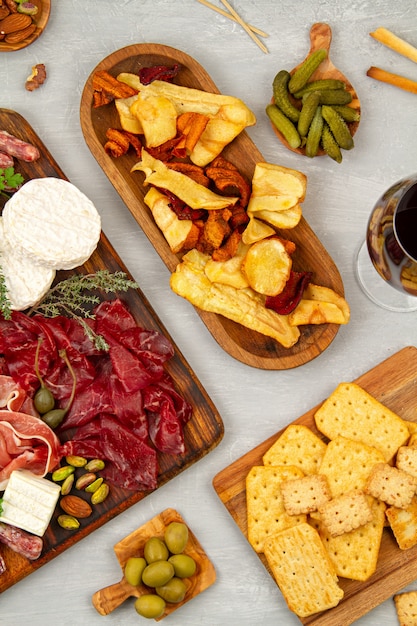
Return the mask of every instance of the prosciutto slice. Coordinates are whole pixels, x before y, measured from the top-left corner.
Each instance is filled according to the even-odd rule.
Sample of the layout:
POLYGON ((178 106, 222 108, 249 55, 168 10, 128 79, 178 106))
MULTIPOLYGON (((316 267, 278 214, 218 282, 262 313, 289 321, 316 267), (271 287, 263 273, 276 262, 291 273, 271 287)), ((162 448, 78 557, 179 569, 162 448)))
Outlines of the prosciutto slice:
POLYGON ((0 410, 0 491, 5 489, 11 472, 21 468, 27 469, 42 477, 55 468, 61 459, 59 439, 51 429, 43 421, 36 417, 15 411, 0 410))

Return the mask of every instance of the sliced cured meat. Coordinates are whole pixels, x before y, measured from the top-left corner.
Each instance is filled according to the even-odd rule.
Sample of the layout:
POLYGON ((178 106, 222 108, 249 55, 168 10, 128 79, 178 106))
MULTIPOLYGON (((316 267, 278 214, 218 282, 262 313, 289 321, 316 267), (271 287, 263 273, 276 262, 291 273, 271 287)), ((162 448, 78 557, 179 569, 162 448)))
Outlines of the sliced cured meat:
POLYGON ((59 439, 51 429, 40 419, 23 413, 5 410, 0 410, 0 457, 1 461, 0 474, 0 491, 5 488, 11 472, 20 468, 25 468, 40 476, 44 476, 58 465, 61 457, 59 439))
POLYGON ((33 401, 22 388, 19 383, 15 382, 12 377, 5 375, 0 375, 0 409, 6 408, 11 411, 18 411, 38 417, 38 414, 34 406, 33 401))
POLYGON ((4 130, 0 130, 0 150, 9 155, 30 163, 40 158, 40 151, 33 145, 18 138, 4 130))
POLYGON ((0 151, 0 168, 4 169, 9 167, 13 167, 14 163, 14 160, 12 156, 4 152, 0 151))
POLYGON ((6 545, 14 551, 20 554, 30 560, 35 560, 39 558, 43 548, 43 539, 8 524, 0 523, 0 542, 6 545))

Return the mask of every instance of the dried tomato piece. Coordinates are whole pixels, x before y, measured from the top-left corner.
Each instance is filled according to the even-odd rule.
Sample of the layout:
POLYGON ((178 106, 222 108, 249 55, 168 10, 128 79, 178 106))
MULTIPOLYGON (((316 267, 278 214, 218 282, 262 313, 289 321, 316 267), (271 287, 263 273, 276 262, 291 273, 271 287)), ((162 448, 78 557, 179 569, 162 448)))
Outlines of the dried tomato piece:
POLYGON ((159 80, 167 82, 172 82, 173 78, 175 78, 178 73, 180 69, 180 65, 175 63, 172 67, 164 66, 164 65, 141 68, 138 73, 140 80, 143 85, 147 85, 155 80, 159 80))
POLYGON ((169 204, 170 208, 174 211, 179 220, 190 220, 195 221, 201 219, 206 216, 207 212, 203 209, 192 209, 176 196, 168 190, 164 189, 158 189, 169 198, 169 204))
POLYGON ((282 315, 286 315, 292 312, 296 307, 300 301, 306 288, 312 279, 312 272, 299 272, 291 271, 290 276, 283 291, 276 296, 266 296, 265 307, 273 310, 282 315))

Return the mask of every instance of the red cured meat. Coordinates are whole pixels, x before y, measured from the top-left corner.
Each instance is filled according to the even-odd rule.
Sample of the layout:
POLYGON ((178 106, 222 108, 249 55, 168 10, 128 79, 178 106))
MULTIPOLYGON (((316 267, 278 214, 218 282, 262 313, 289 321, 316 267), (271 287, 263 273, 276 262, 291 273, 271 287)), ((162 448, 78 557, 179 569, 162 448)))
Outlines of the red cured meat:
POLYGON ((5 410, 0 410, 0 490, 4 489, 12 471, 21 468, 27 469, 40 476, 44 476, 55 468, 61 459, 60 448, 60 441, 53 431, 40 419, 23 413, 5 410))
POLYGON ((14 136, 4 130, 0 130, 0 150, 11 156, 13 156, 24 161, 31 162, 40 158, 40 153, 37 147, 14 136))

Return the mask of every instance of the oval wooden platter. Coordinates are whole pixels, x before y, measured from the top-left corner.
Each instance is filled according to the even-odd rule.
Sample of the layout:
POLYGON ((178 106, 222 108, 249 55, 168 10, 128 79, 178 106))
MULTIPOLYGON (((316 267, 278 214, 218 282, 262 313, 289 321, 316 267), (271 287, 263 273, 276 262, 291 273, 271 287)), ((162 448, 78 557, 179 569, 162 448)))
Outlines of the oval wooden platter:
MULTIPOLYGON (((345 82, 347 91, 351 93, 353 98, 350 106, 360 113, 361 110, 359 98, 354 88, 347 77, 334 65, 330 57, 330 48, 332 40, 332 34, 331 27, 325 23, 314 23, 310 30, 310 49, 306 57, 295 67, 290 72, 291 76, 299 68, 302 63, 316 51, 324 48, 328 54, 327 58, 321 63, 319 68, 312 74, 310 80, 318 80, 331 78, 345 82)), ((279 130, 278 130, 271 121, 271 125, 275 133, 281 142, 287 149, 305 156, 305 147, 292 148, 279 130)), ((360 122, 352 122, 348 124, 352 137, 356 132, 360 122)), ((324 150, 320 148, 318 152, 317 156, 322 156, 326 154, 324 150)), ((293 99, 295 105, 300 105, 300 102, 293 99)), ((273 97, 271 102, 274 102, 273 97)))
MULTIPOLYGON (((163 539, 165 530, 170 523, 177 522, 188 525, 179 513, 173 509, 166 509, 123 539, 113 547, 123 573, 127 560, 131 557, 143 556, 143 549, 146 541, 152 537, 159 537, 163 539)), ((196 563, 196 573, 190 578, 184 579, 187 589, 185 597, 181 602, 174 604, 167 603, 165 610, 162 616, 155 621, 159 621, 176 610, 213 584, 216 579, 216 573, 213 565, 193 532, 188 528, 189 534, 188 541, 184 553, 193 558, 196 563)), ((142 584, 136 587, 129 584, 124 575, 121 580, 96 592, 93 596, 92 601, 95 608, 102 615, 107 615, 113 611, 129 597, 137 597, 150 592, 148 587, 142 584)))
MULTIPOLYGON (((361 582, 340 578, 339 583, 344 591, 344 597, 335 608, 300 619, 303 624, 313 626, 348 626, 375 607, 405 587, 417 578, 417 545, 407 550, 400 550, 389 528, 384 529, 376 571, 367 581, 361 582)), ((417 422, 415 389, 417 382, 417 347, 407 346, 353 381, 402 418, 410 422, 417 422)), ((246 477, 252 466, 263 464, 263 456, 285 430, 283 428, 217 474, 213 480, 213 485, 219 497, 243 534, 247 539, 246 477)), ((309 427, 317 436, 324 438, 315 427, 314 415, 321 403, 291 423, 309 427)), ((272 573, 263 554, 258 555, 271 577, 272 573)))
MULTIPOLYGON (((120 296, 134 316, 138 324, 145 328, 160 332, 170 339, 175 351, 174 357, 167 363, 166 369, 175 382, 179 393, 193 405, 193 414, 184 431, 186 451, 182 456, 162 454, 158 454, 159 469, 158 488, 166 483, 207 454, 219 444, 224 434, 224 426, 221 418, 210 398, 142 292, 139 288, 130 290, 120 296)), ((0 593, 57 556, 111 519, 148 495, 151 492, 138 492, 120 488, 112 485, 107 500, 93 509, 92 515, 82 521, 80 528, 72 533, 61 528, 55 520, 61 512, 58 506, 44 537, 44 548, 39 559, 35 561, 29 561, 0 543, 0 554, 5 560, 7 569, 0 577, 0 593)), ((21 139, 37 146, 41 154, 40 159, 31 163, 16 161, 15 170, 21 173, 26 181, 32 178, 45 177, 67 178, 37 134, 22 116, 12 110, 0 109, 0 127, 21 139)), ((131 279, 131 275, 103 232, 98 247, 86 264, 77 270, 91 273, 105 269, 114 272, 123 271, 131 279)), ((57 281, 77 271, 58 272, 57 281)), ((6 200, 0 195, 0 212, 6 200)))
POLYGON ((23 41, 16 43, 9 43, 5 41, 0 41, 0 52, 14 51, 22 49, 28 46, 36 40, 37 40, 44 30, 48 22, 51 9, 51 0, 32 0, 38 7, 38 13, 34 16, 33 20, 36 25, 35 31, 23 41))
MULTIPOLYGON (((148 208, 143 200, 146 190, 142 184, 143 174, 129 171, 138 159, 131 153, 116 159, 109 157, 103 148, 106 139, 105 132, 110 127, 120 127, 115 106, 111 104, 97 108, 92 107, 93 90, 92 79, 95 71, 106 70, 116 77, 121 72, 137 73, 144 66, 181 64, 181 70, 176 81, 181 85, 219 94, 217 87, 202 66, 191 57, 176 49, 158 44, 136 44, 118 50, 101 61, 93 71, 87 81, 82 94, 80 113, 82 129, 86 143, 94 156, 169 270, 173 272, 180 259, 171 252, 162 233, 156 225, 148 208)), ((297 367, 310 361, 322 353, 331 343, 339 329, 338 325, 330 324, 302 326, 300 339, 296 345, 289 349, 284 348, 274 340, 242 326, 219 315, 195 309, 214 338, 228 354, 240 361, 254 367, 270 370, 282 370, 297 367)), ((294 256, 294 270, 311 270, 314 274, 313 281, 333 289, 340 295, 344 294, 342 279, 334 262, 306 221, 303 217, 300 224, 285 235, 296 243, 297 250, 294 256)), ((244 176, 251 180, 256 163, 266 161, 246 132, 242 132, 224 151, 224 156, 236 165, 244 176)), ((170 280, 167 276, 167 289, 170 280)))

